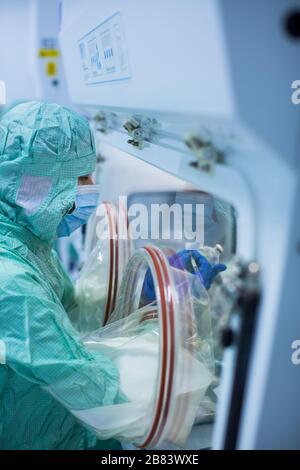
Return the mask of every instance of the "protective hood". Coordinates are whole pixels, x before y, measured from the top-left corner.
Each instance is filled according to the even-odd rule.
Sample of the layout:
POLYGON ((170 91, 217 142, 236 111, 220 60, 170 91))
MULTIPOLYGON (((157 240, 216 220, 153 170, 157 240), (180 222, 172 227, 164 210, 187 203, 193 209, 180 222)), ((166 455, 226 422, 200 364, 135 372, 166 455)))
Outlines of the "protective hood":
POLYGON ((56 236, 57 227, 65 214, 73 205, 76 195, 78 177, 92 173, 95 168, 96 159, 94 139, 90 129, 88 121, 75 112, 53 103, 37 102, 29 102, 18 105, 3 115, 0 121, 0 218, 4 223, 10 221, 10 225, 23 226, 35 236, 44 241, 52 241, 56 236))

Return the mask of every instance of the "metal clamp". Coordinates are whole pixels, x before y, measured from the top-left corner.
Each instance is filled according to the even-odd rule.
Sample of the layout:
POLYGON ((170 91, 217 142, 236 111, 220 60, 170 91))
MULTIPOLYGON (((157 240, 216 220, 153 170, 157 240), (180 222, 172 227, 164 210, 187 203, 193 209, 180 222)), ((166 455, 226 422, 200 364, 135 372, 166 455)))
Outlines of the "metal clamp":
POLYGON ((197 157, 197 161, 192 163, 191 165, 206 172, 211 172, 217 162, 223 162, 223 158, 220 153, 212 143, 207 141, 196 135, 190 135, 185 138, 185 143, 191 152, 197 157))
POLYGON ((145 141, 150 141, 150 139, 154 129, 156 128, 158 124, 156 120, 140 115, 134 115, 124 122, 123 126, 128 133, 132 137, 128 141, 128 143, 140 149, 144 148, 145 141))
POLYGON ((114 113, 106 113, 102 111, 99 111, 94 117, 94 121, 96 126, 96 130, 102 133, 107 133, 109 129, 113 129, 117 127, 117 115, 114 113))

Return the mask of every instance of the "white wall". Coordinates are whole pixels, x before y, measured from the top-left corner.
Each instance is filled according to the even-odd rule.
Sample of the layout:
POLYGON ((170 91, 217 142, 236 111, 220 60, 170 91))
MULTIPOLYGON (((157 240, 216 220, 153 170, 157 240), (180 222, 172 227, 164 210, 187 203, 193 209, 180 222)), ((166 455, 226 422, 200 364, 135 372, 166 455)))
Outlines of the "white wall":
POLYGON ((32 0, 0 0, 0 79, 4 80, 6 84, 7 102, 8 104, 16 100, 23 99, 33 99, 38 97, 40 93, 36 65, 36 61, 34 54, 36 50, 33 46, 33 35, 34 31, 33 24, 33 4, 32 0))
POLYGON ((4 80, 6 84, 7 104, 9 105, 19 100, 42 99, 52 101, 65 105, 70 105, 65 82, 62 62, 61 58, 55 59, 58 67, 58 75, 54 77, 47 76, 46 69, 46 64, 49 59, 39 58, 38 54, 45 38, 56 38, 57 42, 55 47, 59 47, 58 41, 59 23, 59 0, 0 0, 0 80, 4 80), (58 85, 52 85, 55 78, 58 85))

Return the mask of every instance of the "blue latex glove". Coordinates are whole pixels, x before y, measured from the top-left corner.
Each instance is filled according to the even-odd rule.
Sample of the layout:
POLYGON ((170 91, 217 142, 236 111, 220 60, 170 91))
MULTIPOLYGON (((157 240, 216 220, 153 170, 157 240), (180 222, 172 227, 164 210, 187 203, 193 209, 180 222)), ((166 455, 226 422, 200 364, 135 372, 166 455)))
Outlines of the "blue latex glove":
MULTIPOLYGON (((197 250, 183 250, 168 258, 170 265, 178 269, 186 270, 195 275, 199 278, 201 282, 207 290, 210 288, 214 280, 219 273, 227 270, 226 265, 220 264, 213 265, 197 250), (197 266, 196 271, 193 265, 192 258, 197 266)), ((142 300, 145 305, 155 300, 155 295, 153 279, 150 270, 148 269, 145 276, 142 293, 142 300)))

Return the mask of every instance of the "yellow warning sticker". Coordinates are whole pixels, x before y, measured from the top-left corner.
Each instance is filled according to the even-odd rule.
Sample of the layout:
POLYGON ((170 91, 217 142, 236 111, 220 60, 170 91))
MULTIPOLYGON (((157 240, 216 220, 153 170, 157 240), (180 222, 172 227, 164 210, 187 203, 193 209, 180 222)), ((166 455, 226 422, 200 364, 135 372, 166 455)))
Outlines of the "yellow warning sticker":
POLYGON ((49 76, 56 76, 57 74, 57 64, 54 62, 47 62, 46 67, 46 74, 49 76))
POLYGON ((43 58, 52 57, 59 57, 60 53, 61 52, 57 49, 48 49, 43 48, 39 49, 39 57, 43 58))

